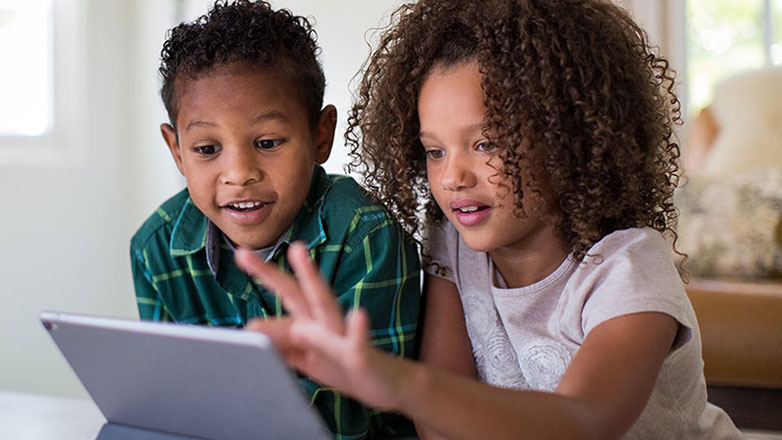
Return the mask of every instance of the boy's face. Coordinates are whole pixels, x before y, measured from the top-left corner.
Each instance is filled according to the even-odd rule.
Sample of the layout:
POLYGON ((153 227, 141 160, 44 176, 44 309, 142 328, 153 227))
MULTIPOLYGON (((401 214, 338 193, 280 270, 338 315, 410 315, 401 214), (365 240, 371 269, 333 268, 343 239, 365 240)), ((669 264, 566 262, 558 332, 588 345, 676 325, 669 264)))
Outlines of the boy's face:
POLYGON ((308 193, 315 163, 323 163, 330 153, 336 122, 336 109, 328 105, 321 113, 317 128, 313 132, 306 108, 290 83, 272 66, 268 68, 229 65, 216 68, 196 78, 182 77, 177 79, 175 93, 178 103, 177 132, 168 124, 162 124, 161 130, 179 170, 186 178, 190 196, 198 208, 236 245, 257 249, 273 245, 294 220, 308 193))

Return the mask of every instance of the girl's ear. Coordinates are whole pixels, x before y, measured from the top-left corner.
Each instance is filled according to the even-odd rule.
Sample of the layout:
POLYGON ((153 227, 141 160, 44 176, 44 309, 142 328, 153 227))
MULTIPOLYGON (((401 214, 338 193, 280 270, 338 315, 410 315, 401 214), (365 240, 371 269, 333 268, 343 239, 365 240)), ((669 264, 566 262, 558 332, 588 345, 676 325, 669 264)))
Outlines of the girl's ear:
POLYGON ((326 105, 321 112, 316 133, 315 160, 318 164, 323 164, 328 158, 332 148, 337 120, 337 111, 334 105, 326 105))
POLYGON ((160 127, 161 133, 163 138, 166 143, 173 158, 180 173, 184 176, 184 171, 181 153, 178 145, 178 141, 176 131, 169 123, 163 123, 160 127))

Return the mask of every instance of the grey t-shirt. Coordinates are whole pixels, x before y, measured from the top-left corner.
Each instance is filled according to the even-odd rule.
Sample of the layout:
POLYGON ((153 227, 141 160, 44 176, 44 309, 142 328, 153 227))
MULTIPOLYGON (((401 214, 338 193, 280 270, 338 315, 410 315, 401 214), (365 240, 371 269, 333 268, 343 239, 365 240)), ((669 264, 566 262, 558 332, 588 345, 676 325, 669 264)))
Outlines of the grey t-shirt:
POLYGON ((554 391, 573 357, 590 331, 604 321, 627 314, 652 311, 668 314, 680 323, 680 328, 672 349, 665 359, 646 407, 624 437, 630 439, 715 439, 742 438, 725 411, 707 402, 699 331, 694 313, 672 259, 670 246, 658 231, 648 228, 617 231, 605 237, 591 248, 582 262, 578 263, 569 257, 552 273, 539 282, 521 288, 507 288, 487 253, 474 251, 467 246, 450 223, 443 221, 443 225, 429 230, 424 253, 432 259, 424 268, 429 273, 452 281, 457 286, 464 309, 466 324, 480 378, 492 385, 509 388, 554 391))

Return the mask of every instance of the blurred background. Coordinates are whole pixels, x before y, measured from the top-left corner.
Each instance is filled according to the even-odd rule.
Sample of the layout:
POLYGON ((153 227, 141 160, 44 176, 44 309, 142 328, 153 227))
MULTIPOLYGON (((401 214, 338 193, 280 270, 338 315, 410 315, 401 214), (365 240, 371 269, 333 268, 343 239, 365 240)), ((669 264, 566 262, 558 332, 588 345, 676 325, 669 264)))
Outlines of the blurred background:
MULTIPOLYGON (((38 312, 48 310, 137 318, 130 269, 128 243, 133 232, 158 205, 184 186, 159 134, 159 124, 167 119, 158 95, 158 60, 166 30, 184 20, 191 20, 205 12, 211 2, 200 0, 0 0, 0 389, 66 396, 86 396, 80 385, 38 322, 38 312)), ((714 83, 736 71, 782 63, 782 0, 627 0, 619 3, 631 10, 678 72, 678 89, 689 121, 710 101, 714 83)), ((326 167, 329 172, 341 172, 347 156, 341 138, 354 84, 351 80, 369 54, 376 28, 384 26, 400 0, 275 0, 272 6, 288 8, 298 15, 312 16, 323 51, 321 57, 327 79, 326 102, 335 104, 341 113, 336 143, 326 167)))

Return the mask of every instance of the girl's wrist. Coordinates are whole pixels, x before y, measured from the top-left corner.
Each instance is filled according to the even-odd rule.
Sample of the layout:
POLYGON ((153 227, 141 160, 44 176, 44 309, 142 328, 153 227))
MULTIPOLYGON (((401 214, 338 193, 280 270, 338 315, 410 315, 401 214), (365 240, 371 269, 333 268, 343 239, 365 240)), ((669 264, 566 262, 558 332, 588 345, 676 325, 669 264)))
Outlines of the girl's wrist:
POLYGON ((424 367, 420 363, 402 359, 396 358, 393 366, 389 365, 389 369, 393 369, 396 376, 394 391, 394 397, 393 404, 396 411, 403 412, 409 416, 411 412, 415 412, 415 405, 421 403, 424 399, 420 396, 427 396, 431 385, 431 369, 424 367))
POLYGON ((418 363, 391 355, 379 350, 372 350, 370 368, 375 373, 380 386, 381 396, 379 406, 386 411, 405 412, 416 398, 418 388, 424 384, 425 369, 419 367, 418 363))

